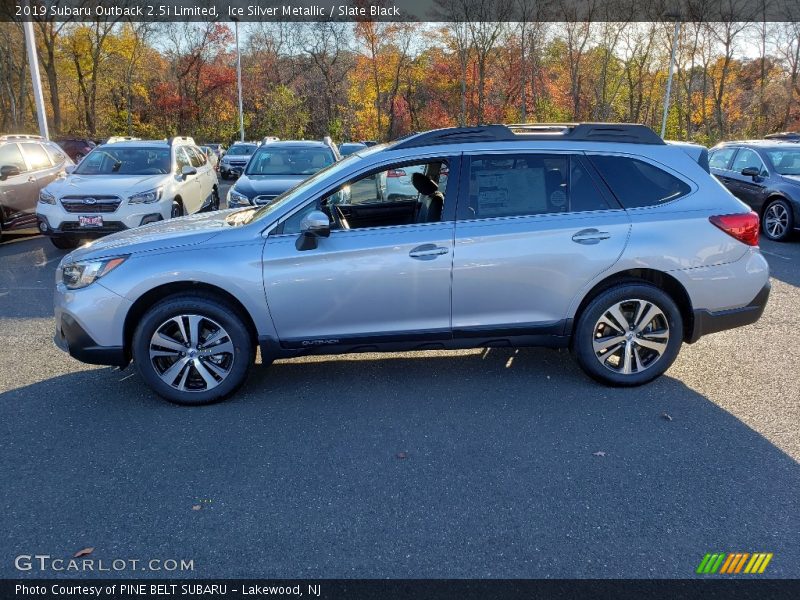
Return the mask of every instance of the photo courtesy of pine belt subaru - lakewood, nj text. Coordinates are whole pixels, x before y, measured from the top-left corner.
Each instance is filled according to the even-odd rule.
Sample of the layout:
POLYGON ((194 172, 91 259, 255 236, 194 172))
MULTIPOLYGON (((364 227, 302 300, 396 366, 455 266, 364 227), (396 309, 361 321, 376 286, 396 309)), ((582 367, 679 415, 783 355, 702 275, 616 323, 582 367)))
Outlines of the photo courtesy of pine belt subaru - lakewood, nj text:
POLYGON ((674 362, 683 342, 693 343, 702 335, 755 322, 763 312, 770 290, 767 264, 758 248, 759 218, 708 173, 706 152, 692 147, 668 144, 644 125, 588 124, 570 125, 498 125, 430 131, 359 151, 321 170, 265 206, 220 211, 151 224, 104 238, 66 255, 58 267, 55 299, 56 343, 74 357, 88 363, 124 366, 133 360, 142 378, 161 396, 176 403, 197 405, 226 398, 242 384, 260 346, 262 363, 303 354, 506 346, 569 347, 587 375, 610 385, 641 385, 661 375, 674 362), (387 171, 409 171, 416 196, 386 194, 381 184, 387 171))
POLYGON ((216 173, 203 151, 196 146, 192 138, 176 137, 169 140, 144 141, 133 138, 115 138, 91 151, 66 177, 57 179, 40 191, 36 212, 40 231, 49 238, 56 247, 64 249, 74 248, 88 238, 94 238, 155 222, 207 210, 217 210, 219 206, 219 186, 216 173))

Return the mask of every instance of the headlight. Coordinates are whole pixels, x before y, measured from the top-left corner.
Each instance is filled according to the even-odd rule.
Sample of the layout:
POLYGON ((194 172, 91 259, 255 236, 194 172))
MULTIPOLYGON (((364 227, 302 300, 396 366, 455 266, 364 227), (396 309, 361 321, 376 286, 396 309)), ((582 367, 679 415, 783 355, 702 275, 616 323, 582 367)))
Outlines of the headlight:
POLYGON ((129 204, 143 203, 148 204, 156 202, 162 198, 163 188, 158 188, 132 195, 127 199, 129 204))
POLYGON ((48 204, 55 205, 56 199, 54 195, 48 192, 44 189, 42 189, 39 194, 39 201, 43 203, 48 204))
POLYGON ((128 258, 128 256, 114 258, 97 260, 93 261, 82 261, 64 265, 62 269, 62 280, 65 286, 69 289, 77 289, 84 288, 113 270, 123 263, 128 258))
POLYGON ((250 201, 248 197, 238 192, 234 188, 230 188, 228 196, 228 207, 232 208, 251 205, 250 201))

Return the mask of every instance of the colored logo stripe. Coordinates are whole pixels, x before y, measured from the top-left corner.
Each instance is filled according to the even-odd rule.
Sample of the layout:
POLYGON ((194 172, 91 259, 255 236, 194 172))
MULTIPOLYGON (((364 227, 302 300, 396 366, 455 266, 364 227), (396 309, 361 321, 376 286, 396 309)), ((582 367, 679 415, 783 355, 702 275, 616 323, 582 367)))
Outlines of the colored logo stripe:
POLYGON ((752 554, 746 553, 706 553, 695 571, 698 574, 737 574, 742 572, 746 574, 762 574, 773 557, 773 553, 756 553, 752 554))

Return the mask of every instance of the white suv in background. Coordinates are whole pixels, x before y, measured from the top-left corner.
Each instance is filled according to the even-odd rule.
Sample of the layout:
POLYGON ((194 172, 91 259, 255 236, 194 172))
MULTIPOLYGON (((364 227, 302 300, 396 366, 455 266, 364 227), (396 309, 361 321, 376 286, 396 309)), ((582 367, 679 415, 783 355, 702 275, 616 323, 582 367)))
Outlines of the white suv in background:
POLYGON ((53 182, 41 191, 36 210, 40 231, 49 237, 56 247, 66 249, 75 247, 84 239, 97 237, 174 217, 195 213, 205 209, 215 210, 219 208, 218 178, 214 169, 191 137, 178 137, 168 140, 145 141, 129 140, 105 144, 96 148, 65 178, 53 182))

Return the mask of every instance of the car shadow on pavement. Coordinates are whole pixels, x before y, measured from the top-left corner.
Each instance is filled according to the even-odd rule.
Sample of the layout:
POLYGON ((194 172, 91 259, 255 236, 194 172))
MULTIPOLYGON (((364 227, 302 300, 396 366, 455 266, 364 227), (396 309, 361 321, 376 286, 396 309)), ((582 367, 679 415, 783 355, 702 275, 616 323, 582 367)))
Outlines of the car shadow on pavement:
MULTIPOLYGON (((0 394, 4 490, 0 520, 9 555, 43 553, 66 558, 85 546, 95 547, 93 558, 193 559, 194 572, 135 574, 186 577, 516 577, 690 577, 706 552, 773 552, 768 574, 774 577, 799 577, 800 465, 761 435, 669 375, 639 389, 608 389, 585 378, 566 353, 537 349, 487 351, 355 356, 284 361, 255 371, 243 389, 228 402, 201 408, 176 407, 155 398, 133 372, 99 368, 56 377, 0 394)), ((43 577, 42 573, 17 573, 11 560, 2 560, 2 577, 43 577)))
POLYGON ((781 243, 768 240, 761 238, 760 245, 763 254, 769 263, 770 271, 770 275, 774 278, 796 287, 800 288, 800 233, 795 233, 790 241, 781 243))

